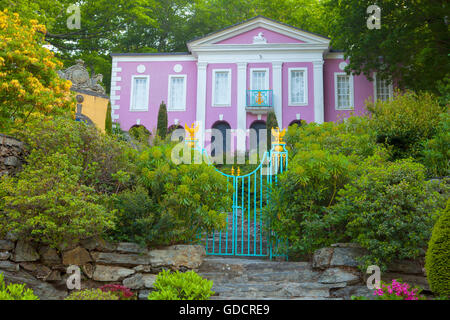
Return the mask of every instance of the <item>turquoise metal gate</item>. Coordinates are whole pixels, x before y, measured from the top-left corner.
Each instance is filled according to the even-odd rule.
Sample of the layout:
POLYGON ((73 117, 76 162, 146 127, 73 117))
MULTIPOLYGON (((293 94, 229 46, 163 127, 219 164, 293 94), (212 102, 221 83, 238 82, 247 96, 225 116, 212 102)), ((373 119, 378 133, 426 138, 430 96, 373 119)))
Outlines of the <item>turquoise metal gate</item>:
MULTIPOLYGON (((287 170, 288 164, 288 152, 285 147, 285 143, 281 141, 285 131, 276 131, 272 129, 272 133, 275 137, 276 141, 269 152, 265 152, 262 160, 257 168, 248 174, 240 175, 239 168, 235 171, 233 166, 231 174, 227 174, 215 168, 220 174, 226 177, 233 187, 233 205, 227 217, 225 230, 202 235, 207 255, 267 257, 271 258, 281 256, 287 259, 287 254, 281 252, 281 248, 287 245, 287 241, 280 240, 269 228, 269 222, 264 219, 262 212, 264 206, 270 202, 270 187, 278 181, 277 175, 287 170)), ((198 144, 192 132, 191 137, 186 139, 187 144, 200 151, 205 159, 212 165, 205 149, 197 148, 198 144)))

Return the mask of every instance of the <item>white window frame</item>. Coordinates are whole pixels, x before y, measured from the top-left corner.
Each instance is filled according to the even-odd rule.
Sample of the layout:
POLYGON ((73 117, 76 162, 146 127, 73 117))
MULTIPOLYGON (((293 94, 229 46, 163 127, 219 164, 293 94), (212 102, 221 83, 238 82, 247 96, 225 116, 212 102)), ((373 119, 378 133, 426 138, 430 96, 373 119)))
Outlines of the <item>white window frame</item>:
POLYGON ((308 72, 307 68, 303 67, 296 67, 294 68, 288 68, 288 88, 289 106, 304 106, 308 105, 308 72), (292 102, 291 87, 292 70, 293 71, 303 71, 304 73, 304 88, 305 92, 304 97, 304 101, 300 103, 296 103, 292 102))
MULTIPOLYGON (((374 82, 373 80, 374 94, 374 101, 376 102, 378 100, 377 93, 377 74, 375 71, 373 74, 374 82)), ((389 99, 392 99, 393 97, 393 86, 392 82, 388 85, 389 95, 389 99)))
POLYGON ((212 93, 212 98, 211 105, 214 107, 231 107, 231 95, 232 87, 231 89, 232 77, 232 70, 230 69, 213 69, 212 72, 212 85, 211 89, 212 93), (220 73, 218 72, 227 72, 228 74, 228 85, 227 102, 226 102, 222 104, 216 104, 215 101, 215 89, 216 77, 216 73, 220 73))
POLYGON ((335 110, 341 111, 344 110, 354 110, 354 82, 353 75, 349 75, 345 72, 335 72, 334 75, 334 84, 335 104, 335 110), (339 108, 338 103, 337 81, 338 76, 340 76, 341 75, 350 76, 349 81, 351 82, 349 83, 350 91, 350 106, 348 107, 343 108, 339 108))
POLYGON ((251 90, 255 90, 257 89, 254 89, 253 74, 254 71, 264 71, 266 75, 265 78, 265 89, 260 89, 263 90, 270 90, 270 69, 268 68, 250 68, 250 86, 251 90))
POLYGON ((180 111, 186 111, 186 106, 187 86, 187 75, 185 74, 173 74, 168 76, 168 90, 167 107, 167 111, 175 111, 173 112, 180 111), (171 103, 172 99, 171 98, 172 91, 171 93, 171 79, 173 78, 184 78, 183 95, 183 103, 182 108, 174 109, 171 103))
POLYGON ((131 81, 130 103, 130 106, 129 111, 133 112, 137 112, 148 111, 149 103, 149 94, 150 76, 148 75, 133 75, 131 81), (146 87, 146 107, 136 108, 133 105, 134 87, 136 77, 137 78, 146 78, 147 82, 146 87))

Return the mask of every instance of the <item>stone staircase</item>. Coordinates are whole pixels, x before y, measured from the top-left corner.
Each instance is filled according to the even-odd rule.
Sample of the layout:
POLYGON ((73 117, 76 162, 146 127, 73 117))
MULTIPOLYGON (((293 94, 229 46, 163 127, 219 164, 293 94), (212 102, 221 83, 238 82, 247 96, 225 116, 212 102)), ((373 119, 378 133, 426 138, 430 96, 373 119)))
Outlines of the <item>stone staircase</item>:
MULTIPOLYGON (((335 282, 333 276, 322 271, 313 270, 309 262, 284 262, 255 259, 229 258, 219 257, 206 257, 198 272, 201 276, 214 282, 212 290, 216 293, 210 298, 214 300, 287 300, 343 300, 344 296, 336 296, 335 291, 347 287, 347 282, 343 281, 335 282)), ((353 282, 359 280, 355 278, 353 282)))

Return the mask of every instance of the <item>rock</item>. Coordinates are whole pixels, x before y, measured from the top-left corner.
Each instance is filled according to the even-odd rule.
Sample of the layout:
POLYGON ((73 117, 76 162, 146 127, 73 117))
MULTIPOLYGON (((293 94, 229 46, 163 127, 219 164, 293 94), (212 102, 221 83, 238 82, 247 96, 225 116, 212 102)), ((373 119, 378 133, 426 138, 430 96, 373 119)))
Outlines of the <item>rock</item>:
POLYGON ((134 269, 130 269, 119 267, 113 266, 97 265, 95 271, 93 275, 93 280, 97 281, 108 282, 118 281, 123 279, 135 273, 134 269))
POLYGON ((39 248, 39 253, 41 258, 41 262, 48 265, 54 265, 61 264, 61 259, 56 250, 56 249, 46 246, 39 248))
POLYGON ((117 245, 116 251, 123 253, 135 253, 139 254, 146 253, 147 250, 138 245, 139 244, 124 242, 122 242, 117 245))
POLYGON ((148 295, 150 294, 151 290, 140 290, 138 296, 138 300, 148 300, 148 295))
POLYGON ((9 157, 4 158, 3 163, 4 161, 4 165, 9 166, 17 166, 19 163, 19 159, 17 157, 13 156, 9 156, 9 157))
POLYGON ((34 272, 37 270, 37 264, 28 262, 23 262, 19 264, 23 269, 27 271, 34 272))
POLYGON ((352 296, 359 297, 365 297, 371 300, 375 299, 375 297, 373 294, 374 290, 368 289, 367 286, 361 285, 363 286, 348 286, 344 288, 334 289, 331 295, 333 297, 339 297, 343 298, 350 301, 352 296))
POLYGON ((6 235, 6 240, 13 241, 13 242, 17 241, 19 237, 16 233, 10 232, 9 231, 6 235))
POLYGON ((20 268, 18 264, 13 263, 9 261, 0 261, 0 269, 2 272, 5 271, 15 271, 13 272, 19 271, 20 268))
POLYGON ((139 289, 143 289, 145 286, 143 275, 139 273, 137 273, 128 278, 124 279, 122 283, 125 286, 128 288, 135 290, 139 289))
POLYGON ((56 270, 52 270, 48 276, 43 280, 48 281, 58 281, 62 280, 62 279, 60 271, 56 270))
POLYGON ((149 265, 139 265, 133 268, 136 272, 150 273, 153 272, 153 268, 149 265))
POLYGON ((337 243, 335 244, 331 244, 331 247, 350 248, 361 248, 361 245, 360 245, 356 243, 337 243))
POLYGON ((26 272, 21 270, 22 271, 14 272, 5 271, 4 273, 5 281, 8 283, 27 283, 26 288, 31 288, 38 297, 42 300, 60 300, 64 298, 67 294, 67 290, 59 290, 52 286, 51 284, 38 280, 33 276, 26 272))
POLYGON ((148 255, 150 256, 150 264, 154 267, 170 266, 173 270, 178 270, 182 268, 194 269, 198 269, 202 263, 205 256, 206 255, 204 246, 199 245, 174 245, 165 249, 153 250, 149 251, 148 255))
POLYGON ((39 260, 39 255, 31 244, 22 240, 18 240, 16 245, 14 254, 12 260, 16 262, 28 262, 35 261, 39 260))
POLYGON ((90 256, 88 251, 85 249, 81 247, 75 247, 77 248, 64 252, 63 253, 63 264, 66 265, 74 265, 81 266, 87 264, 87 263, 92 261, 91 256, 90 256))
POLYGON ((154 288, 154 284, 156 280, 157 276, 158 275, 148 274, 144 274, 143 276, 144 284, 145 288, 149 289, 153 289, 154 288))
POLYGON ((366 254, 366 250, 362 248, 348 248, 336 247, 333 251, 333 255, 330 262, 330 267, 342 266, 353 267, 357 267, 359 263, 356 259, 366 254))
POLYGON ((102 239, 98 237, 90 237, 92 238, 85 239, 81 241, 81 245, 88 250, 95 250, 103 252, 111 252, 115 250, 117 246, 115 244, 109 243, 102 239))
POLYGON ((408 260, 397 260, 392 263, 388 266, 388 270, 389 272, 393 272, 411 274, 425 275, 424 270, 424 262, 420 261, 408 260))
POLYGON ((430 288, 427 280, 425 276, 407 274, 393 273, 387 272, 389 273, 383 273, 381 274, 381 278, 384 282, 391 283, 393 279, 402 280, 400 281, 405 282, 407 283, 411 286, 417 286, 426 290, 430 291, 430 288))
POLYGON ((7 251, 0 251, 0 260, 8 260, 10 258, 11 254, 7 251))
POLYGON ((324 269, 330 266, 330 262, 333 255, 333 248, 324 248, 317 250, 314 252, 312 264, 313 268, 324 269))
POLYGON ((82 266, 81 269, 86 276, 90 279, 92 278, 95 270, 95 266, 92 264, 86 264, 82 266))
POLYGON ((107 264, 124 266, 131 267, 141 265, 148 265, 150 262, 150 257, 146 255, 130 254, 111 253, 103 252, 92 252, 92 256, 95 262, 103 264, 107 264))
POLYGON ((361 281, 360 277, 359 276, 356 272, 352 272, 338 268, 330 268, 326 270, 322 273, 322 274, 318 280, 319 283, 328 284, 341 283, 345 283, 348 285, 355 284, 361 281))
POLYGON ((36 263, 36 268, 33 274, 37 279, 45 279, 51 274, 52 270, 46 266, 45 265, 37 264, 36 263))
POLYGON ((14 242, 7 240, 0 240, 0 250, 10 251, 14 249, 14 242))

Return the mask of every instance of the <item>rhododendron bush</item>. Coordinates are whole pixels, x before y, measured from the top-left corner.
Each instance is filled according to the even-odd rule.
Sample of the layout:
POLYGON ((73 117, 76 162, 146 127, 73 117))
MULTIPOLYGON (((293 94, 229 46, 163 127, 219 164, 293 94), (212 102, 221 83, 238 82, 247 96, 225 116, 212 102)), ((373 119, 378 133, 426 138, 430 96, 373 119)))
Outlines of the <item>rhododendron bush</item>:
POLYGON ((46 44, 44 37, 46 31, 45 26, 41 25, 35 20, 22 20, 17 13, 10 13, 5 10, 0 12, 0 130, 5 132, 10 126, 18 127, 36 113, 43 114, 47 116, 69 112, 74 112, 74 100, 70 93, 71 82, 59 78, 56 70, 62 67, 62 63, 58 60, 50 50, 43 46, 46 44))

